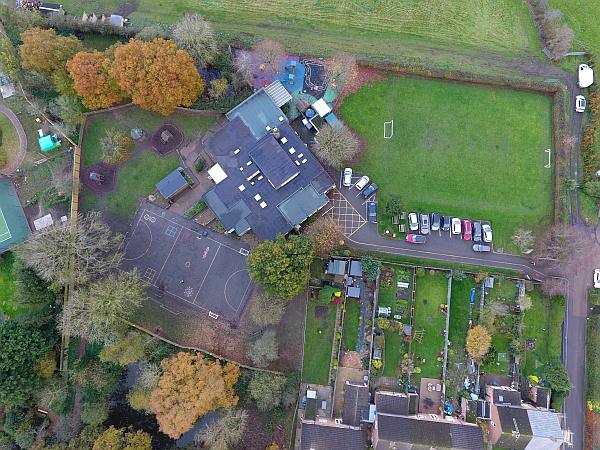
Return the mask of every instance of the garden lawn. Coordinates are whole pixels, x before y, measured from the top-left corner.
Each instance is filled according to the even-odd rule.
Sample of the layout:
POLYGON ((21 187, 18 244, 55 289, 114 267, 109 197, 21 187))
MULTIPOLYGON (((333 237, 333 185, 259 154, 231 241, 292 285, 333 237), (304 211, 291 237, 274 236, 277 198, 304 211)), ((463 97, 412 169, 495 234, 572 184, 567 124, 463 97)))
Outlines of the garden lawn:
MULTIPOLYGON (((313 0, 296 3, 280 0, 257 2, 253 0, 178 0, 167 2, 156 0, 138 0, 134 12, 128 16, 138 26, 152 22, 174 23, 185 13, 198 13, 210 20, 217 31, 225 33, 225 37, 238 36, 246 41, 264 38, 279 40, 296 50, 317 56, 336 49, 361 54, 373 54, 377 56, 399 56, 404 52, 411 56, 419 54, 417 46, 435 46, 449 48, 484 49, 508 54, 531 53, 539 50, 539 43, 525 4, 511 0, 463 0, 459 1, 433 0, 418 2, 403 0, 352 0, 341 2, 330 0, 313 0), (312 30, 319 39, 306 39, 306 29, 312 30)), ((65 0, 64 7, 69 14, 80 15, 85 11, 112 12, 119 10, 122 0, 89 0, 83 3, 78 0, 65 0)))
POLYGON ((551 98, 540 94, 427 79, 389 76, 386 80, 372 83, 345 99, 340 110, 342 119, 365 140, 367 148, 354 170, 366 174, 379 185, 379 200, 383 205, 390 196, 400 196, 407 210, 427 211, 474 219, 491 221, 496 249, 517 251, 510 238, 517 227, 540 228, 549 222, 552 203, 552 171, 543 167, 547 161, 545 150, 552 147, 551 132, 551 98), (394 119, 394 133, 392 139, 383 139, 383 123, 394 119))
POLYGON ((336 306, 331 304, 331 296, 335 289, 329 286, 320 290, 318 304, 311 299, 308 304, 306 320, 306 326, 304 346, 304 358, 302 378, 303 382, 327 385, 329 382, 329 371, 331 360, 336 314, 336 306), (315 311, 316 307, 324 307, 328 309, 326 316, 322 319, 315 318, 315 311))
MULTIPOLYGON (((459 281, 452 279, 451 300, 449 329, 448 336, 453 348, 460 347, 464 349, 466 344, 466 337, 468 329, 470 304, 471 289, 476 285, 473 276, 468 276, 463 280, 459 281)), ((476 295, 476 302, 472 307, 474 311, 479 308, 479 299, 476 295)))
MULTIPOLYGON (((485 373, 493 375, 508 375, 509 365, 508 358, 500 360, 500 362, 496 356, 496 360, 492 363, 488 364, 482 364, 481 369, 485 373)), ((514 337, 499 333, 492 334, 492 345, 496 351, 496 354, 501 353, 506 353, 508 357, 510 343, 514 337)))
POLYGON ((11 164, 17 157, 19 149, 19 141, 17 132, 6 115, 0 113, 0 169, 1 169, 11 164))
POLYGON ((564 297, 549 298, 536 291, 528 292, 532 300, 532 307, 525 312, 523 320, 523 341, 529 338, 536 339, 535 350, 525 350, 521 363, 522 371, 525 376, 534 375, 543 376, 543 367, 548 363, 554 360, 560 360, 562 339, 562 328, 565 306, 564 297))
POLYGON ((12 273, 12 269, 14 262, 14 256, 11 252, 7 252, 0 256, 0 313, 6 314, 10 316, 14 315, 16 311, 13 301, 13 297, 15 289, 15 280, 12 273))
POLYGON ((140 199, 156 190, 155 184, 179 166, 179 160, 176 153, 172 153, 166 156, 162 157, 151 151, 146 151, 129 159, 120 169, 117 176, 117 182, 115 191, 106 194, 106 212, 122 221, 129 222, 136 210, 140 199))
POLYGON ((358 300, 348 299, 346 302, 346 307, 344 320, 343 343, 344 348, 348 350, 355 351, 357 347, 360 322, 360 304, 358 300))
POLYGON ((415 367, 421 367, 421 373, 412 377, 418 382, 421 377, 440 378, 442 371, 442 363, 437 360, 438 356, 444 350, 444 337, 442 333, 446 326, 446 316, 439 310, 440 304, 447 304, 447 279, 444 272, 438 271, 426 271, 424 275, 417 277, 416 288, 414 328, 415 332, 423 331, 423 336, 421 342, 414 340, 412 344, 412 350, 415 355, 415 367), (425 358, 425 363, 418 362, 420 358, 425 358))

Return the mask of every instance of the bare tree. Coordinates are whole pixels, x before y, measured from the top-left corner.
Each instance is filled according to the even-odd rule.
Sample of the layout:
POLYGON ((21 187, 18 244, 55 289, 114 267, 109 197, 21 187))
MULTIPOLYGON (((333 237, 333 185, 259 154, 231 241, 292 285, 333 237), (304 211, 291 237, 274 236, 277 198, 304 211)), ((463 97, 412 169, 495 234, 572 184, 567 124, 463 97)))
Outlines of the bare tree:
POLYGON ((549 296, 553 296, 564 295, 566 286, 563 280, 556 278, 547 278, 542 281, 541 285, 541 289, 545 294, 549 296))
POLYGON ((278 323, 283 315, 287 301, 273 296, 261 289, 254 297, 250 310, 250 316, 253 322, 260 327, 264 327, 278 323))
POLYGON ((250 52, 242 50, 237 55, 235 59, 234 65, 237 73, 240 77, 242 81, 252 87, 254 76, 254 72, 253 63, 250 52))
POLYGON ((531 230, 522 228, 518 228, 515 232, 512 238, 513 243, 523 252, 527 251, 528 249, 532 248, 533 244, 534 244, 535 240, 534 236, 531 230))
POLYGON ((326 69, 330 80, 335 82, 341 89, 348 81, 350 81, 355 78, 358 73, 358 65, 354 55, 344 52, 337 52, 333 57, 326 61, 326 69))
POLYGON ((172 30, 170 25, 162 24, 158 23, 144 27, 140 32, 136 34, 136 38, 147 42, 151 41, 157 38, 170 39, 172 36, 172 30))
POLYGON ((145 288, 139 278, 138 274, 134 269, 133 273, 121 272, 98 281, 86 288, 74 291, 69 301, 64 307, 59 319, 59 327, 64 335, 85 337, 90 341, 109 345, 127 330, 127 325, 121 320, 131 316, 142 303, 146 297, 145 288))
POLYGON ((350 129, 345 126, 337 127, 333 127, 326 125, 320 131, 316 137, 316 141, 312 148, 319 157, 327 164, 335 168, 341 168, 347 162, 356 156, 359 150, 359 142, 350 129))
POLYGON ((253 50, 258 54, 266 68, 274 71, 278 70, 282 58, 285 52, 283 45, 277 41, 267 40, 263 40, 258 42, 254 45, 253 50))
POLYGON ((327 257, 333 251, 343 245, 343 235, 342 230, 338 223, 329 217, 321 216, 305 228, 305 233, 313 238, 315 242, 315 250, 316 254, 322 257, 327 257))
POLYGON ((58 224, 47 228, 33 235, 24 243, 16 248, 16 253, 25 266, 35 271, 41 279, 64 286, 72 281, 79 285, 85 284, 106 274, 119 266, 123 258, 123 254, 120 248, 122 241, 122 236, 114 233, 103 221, 99 212, 92 212, 78 218, 77 227, 73 232, 68 225, 58 224), (70 255, 74 255, 75 268, 69 268, 70 255))
POLYGON ((546 232, 538 239, 535 248, 535 253, 538 258, 547 259, 563 262, 567 261, 581 251, 585 243, 584 237, 572 226, 564 224, 554 224, 547 228, 546 232))
POLYGON ((109 164, 117 164, 127 159, 131 154, 135 146, 134 141, 126 131, 115 128, 108 128, 100 141, 100 146, 102 150, 102 160, 109 164))
POLYGON ((254 342, 249 350, 248 355, 253 362, 259 367, 264 367, 274 360, 278 358, 278 344, 276 338, 276 334, 274 330, 269 330, 264 332, 262 336, 254 342))
POLYGON ((70 158, 64 157, 57 161, 53 161, 48 164, 51 174, 51 183, 58 193, 64 195, 70 195, 72 188, 72 174, 70 170, 70 158))
POLYGON ((185 14, 173 27, 172 34, 173 38, 179 47, 188 52, 197 66, 203 67, 213 61, 218 52, 218 47, 216 42, 211 24, 201 16, 196 14, 185 14))
POLYGON ((244 436, 247 424, 247 413, 242 410, 227 410, 222 417, 206 426, 197 433, 195 437, 196 444, 202 444, 203 448, 207 448, 211 450, 227 450, 236 446, 244 436))

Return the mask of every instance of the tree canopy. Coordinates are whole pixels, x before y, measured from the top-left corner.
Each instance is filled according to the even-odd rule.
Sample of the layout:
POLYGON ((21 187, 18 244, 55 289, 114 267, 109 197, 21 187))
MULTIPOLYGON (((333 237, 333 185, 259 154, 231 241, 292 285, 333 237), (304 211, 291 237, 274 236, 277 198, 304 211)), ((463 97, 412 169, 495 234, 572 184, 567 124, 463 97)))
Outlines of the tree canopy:
POLYGON ((199 75, 190 56, 186 51, 178 49, 175 42, 158 38, 150 42, 144 42, 132 38, 127 44, 115 46, 115 59, 109 73, 117 82, 121 89, 129 95, 134 103, 145 109, 158 112, 164 115, 170 115, 178 105, 189 106, 201 95, 205 88, 205 84, 199 75))
POLYGON ((246 430, 247 421, 248 417, 246 412, 242 410, 227 410, 222 417, 206 426, 199 431, 195 438, 196 442, 211 450, 227 450, 236 446, 242 439, 246 430))
POLYGON ((239 366, 229 363, 222 366, 219 361, 205 362, 203 355, 180 352, 172 358, 163 360, 161 364, 164 372, 160 380, 157 388, 152 391, 150 399, 151 410, 155 413, 161 431, 174 439, 178 438, 192 427, 198 419, 211 410, 235 406, 239 400, 235 394, 233 388, 239 377, 240 371, 239 366))
POLYGON ((481 360, 489 350, 491 343, 491 335, 484 326, 476 325, 468 331, 467 335, 466 348, 468 354, 476 360, 481 360))
POLYGON ((381 261, 373 258, 367 255, 361 258, 362 270, 368 280, 372 281, 376 280, 380 273, 381 267, 381 261))
POLYGON ((266 39, 268 40, 261 40, 254 45, 253 49, 259 56, 262 64, 268 69, 275 71, 279 70, 279 64, 285 52, 283 45, 279 42, 266 39))
POLYGON ((561 392, 568 392, 572 387, 566 367, 559 361, 553 361, 553 362, 548 364, 548 365, 544 371, 544 377, 547 383, 552 391, 561 392))
POLYGON ((248 355, 255 365, 259 367, 264 367, 274 360, 278 358, 278 346, 275 330, 266 330, 260 338, 255 341, 250 348, 248 355))
POLYGON ((318 255, 325 258, 329 256, 331 252, 339 248, 343 240, 343 234, 341 229, 337 222, 330 218, 325 216, 321 216, 305 228, 305 233, 314 239, 315 251, 318 255))
POLYGON ((302 291, 309 278, 309 266, 314 253, 314 245, 311 239, 303 236, 292 236, 288 239, 279 235, 275 241, 264 241, 252 250, 248 258, 248 268, 250 276, 274 296, 287 299, 292 298, 302 291))
POLYGON ((331 81, 335 80, 335 82, 340 89, 348 82, 355 78, 358 73, 358 65, 354 55, 344 52, 337 52, 333 57, 326 61, 326 70, 331 81))
POLYGON ((254 372, 248 387, 250 395, 255 401, 258 409, 262 411, 267 411, 277 407, 281 404, 287 381, 284 376, 271 374, 266 372, 254 372))
POLYGON ((37 328, 24 325, 12 320, 0 322, 0 405, 13 406, 24 404, 31 396, 38 384, 40 379, 39 375, 34 370, 37 362, 55 343, 54 337, 45 334, 37 328))
POLYGON ((123 130, 115 128, 110 128, 105 131, 105 135, 101 138, 100 145, 102 152, 102 161, 109 164, 117 164, 126 160, 131 154, 135 146, 135 144, 129 133, 123 130))
POLYGON ((102 433, 96 440, 93 446, 93 450, 152 450, 151 440, 151 436, 147 433, 140 430, 134 431, 129 431, 123 428, 116 428, 111 426, 102 433))
POLYGON ((200 67, 204 67, 213 60, 217 54, 218 49, 211 24, 201 16, 197 14, 186 14, 173 26, 172 35, 179 48, 188 52, 195 64, 200 67))
POLYGON ((273 296, 261 289, 254 297, 250 310, 250 317, 255 324, 262 327, 278 323, 283 315, 285 306, 287 302, 284 300, 273 296))
POLYGON ((334 168, 340 168, 349 161, 353 159, 357 154, 359 149, 359 142, 350 129, 345 126, 337 127, 333 127, 329 125, 324 125, 315 139, 312 149, 323 162, 334 168))

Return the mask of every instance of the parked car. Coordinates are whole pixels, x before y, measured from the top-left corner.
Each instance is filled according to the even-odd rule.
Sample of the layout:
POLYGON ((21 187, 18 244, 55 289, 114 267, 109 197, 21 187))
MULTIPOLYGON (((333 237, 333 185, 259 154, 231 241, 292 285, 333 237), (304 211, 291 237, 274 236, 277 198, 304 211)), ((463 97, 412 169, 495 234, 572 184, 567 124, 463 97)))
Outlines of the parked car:
POLYGON ((203 230, 199 232, 200 235, 205 237, 208 236, 208 232, 204 230, 203 230))
POLYGON ((418 244, 422 244, 426 242, 426 236, 421 235, 417 234, 407 234, 406 240, 411 243, 418 244))
POLYGON ((351 168, 345 168, 343 174, 343 185, 346 187, 350 187, 352 183, 352 176, 353 172, 351 168))
POLYGON ((429 216, 428 214, 420 214, 420 230, 422 234, 429 234, 430 231, 429 216))
POLYGON ((477 222, 473 222, 473 241, 476 242, 481 242, 482 236, 482 230, 481 223, 476 221, 477 222))
POLYGON ((356 184, 355 186, 359 191, 363 189, 369 182, 370 181, 369 177, 365 175, 366 176, 362 176, 356 184))
POLYGON ((600 269, 595 269, 594 274, 594 288, 599 289, 600 289, 600 269))
POLYGON ((377 184, 373 183, 371 183, 367 188, 363 190, 362 194, 365 199, 371 196, 378 188, 377 184))
POLYGON ((434 213, 431 214, 431 231, 438 231, 440 228, 440 216, 439 214, 434 212, 434 213))
POLYGON ((462 230, 461 223, 461 219, 455 217, 451 219, 451 229, 452 234, 459 235, 461 234, 462 230))
POLYGON ((463 233, 463 239, 466 240, 471 240, 472 238, 472 222, 469 220, 464 220, 462 221, 463 233))
POLYGON ((450 216, 442 216, 441 220, 442 226, 441 224, 442 231, 446 231, 444 232, 450 231, 451 225, 451 221, 450 216))
POLYGON ((492 242, 492 230, 489 224, 482 224, 483 240, 484 242, 488 243, 492 242))
POLYGON ((489 252, 491 251, 491 247, 486 245, 480 244, 474 244, 473 246, 473 250, 476 252, 489 252))
POLYGON ((419 223, 418 221, 417 214, 413 212, 412 212, 408 214, 408 222, 410 231, 418 231, 419 227, 419 223))
POLYGON ((581 95, 577 95, 575 98, 575 110, 577 113, 581 113, 585 112, 586 106, 586 101, 585 97, 581 95))
POLYGON ((368 221, 372 223, 376 223, 377 221, 377 204, 374 202, 367 202, 367 213, 368 221))

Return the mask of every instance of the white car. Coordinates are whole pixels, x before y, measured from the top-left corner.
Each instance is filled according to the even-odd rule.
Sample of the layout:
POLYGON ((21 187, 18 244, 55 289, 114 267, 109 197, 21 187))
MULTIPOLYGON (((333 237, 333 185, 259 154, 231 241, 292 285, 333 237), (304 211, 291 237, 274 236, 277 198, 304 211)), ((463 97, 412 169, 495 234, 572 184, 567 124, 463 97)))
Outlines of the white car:
POLYGON ((575 99, 575 111, 579 113, 581 113, 585 112, 586 106, 586 101, 585 97, 581 95, 577 95, 575 99))
POLYGON ((460 235, 462 231, 461 221, 460 218, 453 217, 451 221, 451 233, 455 235, 460 235))
POLYGON ((361 177, 359 181, 356 183, 355 187, 360 191, 368 184, 370 180, 368 176, 364 175, 366 176, 361 177))
POLYGON ((595 269, 594 274, 594 288, 599 289, 600 289, 600 269, 595 269))
POLYGON ((419 229, 419 223, 418 218, 416 213, 412 212, 408 214, 408 222, 410 231, 418 231, 419 229))
POLYGON ((343 185, 346 187, 350 187, 352 183, 352 176, 353 172, 351 168, 345 168, 343 174, 343 185))
POLYGON ((482 233, 483 241, 487 243, 493 242, 492 241, 492 230, 489 224, 482 224, 482 233))

